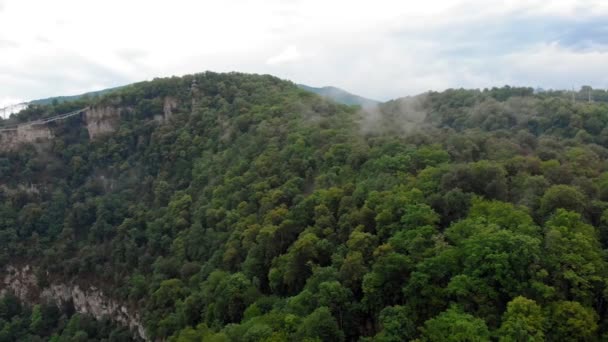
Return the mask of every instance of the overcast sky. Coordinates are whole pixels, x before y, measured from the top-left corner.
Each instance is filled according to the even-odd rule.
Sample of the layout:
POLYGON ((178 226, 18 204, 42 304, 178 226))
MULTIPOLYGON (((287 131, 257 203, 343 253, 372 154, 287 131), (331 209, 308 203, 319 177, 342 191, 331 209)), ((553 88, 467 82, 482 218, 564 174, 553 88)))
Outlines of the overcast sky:
POLYGON ((452 87, 480 88, 507 84, 549 88, 568 88, 589 84, 595 87, 608 88, 608 0, 444 1, 429 0, 417 1, 298 0, 148 1, 106 0, 101 1, 63 0, 0 0, 0 104, 53 96, 75 94, 160 77, 206 71, 236 71, 271 74, 300 83, 314 86, 333 85, 367 97, 382 100, 452 87))

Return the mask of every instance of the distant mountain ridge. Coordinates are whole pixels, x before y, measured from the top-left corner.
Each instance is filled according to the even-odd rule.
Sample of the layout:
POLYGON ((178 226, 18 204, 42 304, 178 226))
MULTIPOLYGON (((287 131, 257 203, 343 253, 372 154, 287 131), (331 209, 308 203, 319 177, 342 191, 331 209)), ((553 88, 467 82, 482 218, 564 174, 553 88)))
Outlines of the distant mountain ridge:
POLYGON ((58 104, 71 101, 74 101, 87 98, 94 98, 102 96, 124 87, 126 86, 119 86, 117 87, 109 88, 75 95, 63 96, 59 96, 33 100, 29 101, 6 106, 0 108, 0 118, 5 119, 9 117, 10 115, 19 113, 21 111, 33 105, 41 106, 50 105, 54 103, 58 104))
POLYGON ((124 86, 115 87, 94 91, 76 95, 51 97, 42 99, 38 99, 27 102, 28 105, 46 105, 51 104, 55 101, 59 103, 81 99, 86 97, 93 98, 101 96, 109 93, 116 90, 123 88, 124 86))
MULTIPOLYGON (((363 107, 372 106, 382 102, 367 98, 354 94, 340 88, 331 86, 319 87, 314 87, 302 84, 297 84, 298 87, 304 90, 312 92, 324 97, 331 99, 336 102, 347 105, 359 105, 363 107)), ((42 99, 38 99, 27 102, 28 105, 46 105, 51 104, 55 101, 59 103, 81 99, 87 97, 93 98, 101 96, 124 87, 124 86, 115 87, 76 95, 51 97, 42 99)))
POLYGON ((331 86, 319 87, 314 87, 302 84, 298 84, 298 87, 304 90, 309 91, 343 104, 350 105, 359 105, 363 107, 372 106, 379 104, 381 102, 375 100, 366 98, 361 96, 350 93, 342 89, 335 87, 331 86))

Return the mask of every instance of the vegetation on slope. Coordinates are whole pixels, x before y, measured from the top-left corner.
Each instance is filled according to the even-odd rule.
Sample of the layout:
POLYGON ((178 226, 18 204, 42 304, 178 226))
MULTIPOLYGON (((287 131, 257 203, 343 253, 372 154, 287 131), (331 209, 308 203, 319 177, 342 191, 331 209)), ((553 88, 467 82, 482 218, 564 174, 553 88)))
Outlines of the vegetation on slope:
MULTIPOLYGON (((178 341, 325 341, 356 340, 366 341, 559 340, 598 340, 606 333, 606 246, 608 242, 608 105, 577 102, 552 94, 533 94, 532 89, 450 90, 380 105, 373 113, 334 103, 271 76, 205 73, 181 78, 162 79, 130 86, 95 101, 131 109, 121 120, 118 131, 104 139, 89 141, 77 117, 53 128, 61 133, 44 154, 32 147, 0 157, 0 240, 2 264, 18 258, 33 261, 56 276, 92 278, 110 288, 113 296, 140 307, 149 336, 178 341), (179 106, 167 124, 150 119, 162 113, 165 95, 178 99, 179 106), (23 184, 35 184, 36 191, 18 186, 23 184), (198 89, 192 102, 193 79, 198 89)), ((49 115, 56 107, 36 107, 23 115, 49 115)))
POLYGON ((31 308, 24 306, 14 295, 8 294, 0 299, 0 341, 4 342, 21 341, 35 342, 40 341, 63 342, 108 341, 133 341, 130 331, 122 327, 114 327, 109 320, 96 321, 85 315, 74 313, 74 309, 69 306, 62 308, 50 304, 36 305, 31 308))

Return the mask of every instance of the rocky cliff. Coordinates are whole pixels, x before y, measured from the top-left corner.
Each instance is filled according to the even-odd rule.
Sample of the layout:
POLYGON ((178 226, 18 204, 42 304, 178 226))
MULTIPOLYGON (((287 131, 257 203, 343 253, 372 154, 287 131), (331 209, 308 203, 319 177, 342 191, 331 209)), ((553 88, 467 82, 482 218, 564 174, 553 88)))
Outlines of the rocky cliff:
POLYGON ((144 327, 139 314, 132 309, 109 297, 100 289, 92 285, 84 286, 75 282, 65 283, 52 283, 44 287, 40 286, 34 270, 31 266, 26 265, 21 267, 7 266, 0 284, 0 296, 10 291, 23 301, 32 304, 44 302, 54 302, 58 304, 71 302, 77 312, 90 315, 98 319, 108 317, 116 323, 129 327, 135 336, 147 341, 144 327))
POLYGON ((171 97, 165 97, 163 103, 163 107, 164 119, 167 120, 173 115, 173 111, 178 108, 178 102, 175 98, 171 97))
MULTIPOLYGON (((34 143, 51 140, 54 136, 52 131, 47 124, 52 121, 62 120, 76 114, 85 113, 81 118, 82 122, 86 127, 90 139, 94 140, 109 133, 116 131, 123 113, 133 112, 133 108, 129 107, 121 107, 109 105, 101 105, 86 108, 63 115, 59 115, 54 118, 20 124, 16 128, 0 129, 0 151, 6 151, 15 150, 18 146, 28 143, 34 143)), ((162 110, 162 114, 154 116, 154 120, 162 122, 169 120, 180 104, 176 98, 167 96, 163 98, 162 110)))
POLYGON ((120 111, 118 108, 107 106, 102 107, 91 107, 85 111, 84 116, 87 129, 91 140, 93 140, 98 137, 115 131, 120 117, 120 111))
POLYGON ((16 130, 2 131, 0 135, 0 150, 12 150, 25 143, 33 143, 48 140, 54 137, 50 129, 44 125, 21 125, 16 130))

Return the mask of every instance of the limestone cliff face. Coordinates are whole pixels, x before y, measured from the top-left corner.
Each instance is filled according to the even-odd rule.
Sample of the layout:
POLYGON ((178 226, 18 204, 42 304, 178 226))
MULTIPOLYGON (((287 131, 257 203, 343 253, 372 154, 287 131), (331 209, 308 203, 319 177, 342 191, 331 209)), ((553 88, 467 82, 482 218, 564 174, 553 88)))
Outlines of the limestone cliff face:
POLYGON ((115 131, 118 125, 118 122, 120 118, 120 110, 117 108, 109 106, 105 106, 103 107, 92 107, 87 109, 84 114, 86 126, 91 140, 97 139, 96 138, 115 131))
MULTIPOLYGON (((82 117, 83 123, 86 127, 89 134, 89 138, 93 140, 117 130, 121 117, 121 113, 128 113, 133 111, 133 107, 121 107, 113 105, 100 105, 87 108, 70 113, 65 116, 60 115, 49 120, 36 121, 19 125, 16 129, 12 128, 4 129, 0 128, 0 152, 14 150, 23 144, 47 141, 55 137, 47 124, 50 122, 64 119, 80 113, 85 113, 82 117)), ((173 97, 167 96, 163 98, 163 114, 155 117, 155 121, 165 122, 170 119, 179 104, 178 100, 173 97)))
POLYGON ((162 123, 166 122, 172 117, 174 110, 176 110, 177 109, 179 104, 178 100, 173 97, 167 96, 163 98, 163 115, 159 114, 154 116, 154 120, 159 122, 162 123))
POLYGON ((53 138, 53 134, 47 126, 43 125, 23 125, 12 131, 4 131, 0 132, 0 150, 3 151, 14 150, 19 146, 26 143, 32 143, 46 141, 53 138))
POLYGON ((178 107, 178 102, 175 98, 171 97, 164 97, 163 109, 165 120, 169 119, 172 115, 174 110, 178 107))
POLYGON ((73 282, 67 283, 53 283, 42 288, 38 284, 38 280, 32 267, 27 265, 22 267, 7 266, 0 286, 0 296, 10 291, 23 301, 32 304, 51 301, 59 304, 69 302, 73 303, 76 312, 88 314, 98 319, 108 317, 116 323, 129 327, 134 335, 144 340, 148 340, 139 314, 133 310, 106 295, 99 289, 94 286, 82 286, 73 282))

